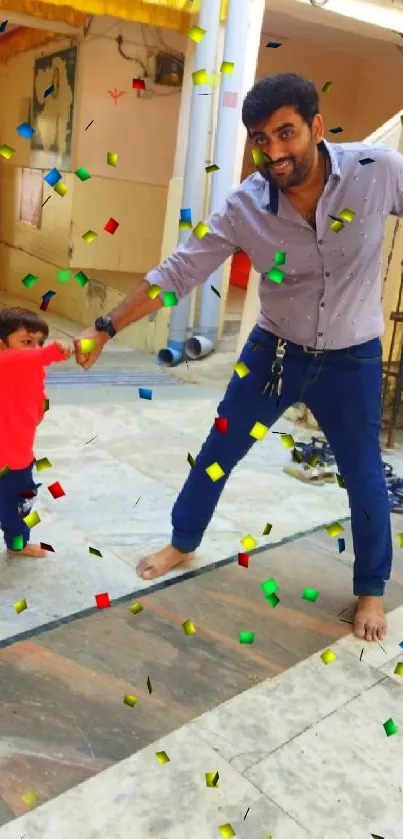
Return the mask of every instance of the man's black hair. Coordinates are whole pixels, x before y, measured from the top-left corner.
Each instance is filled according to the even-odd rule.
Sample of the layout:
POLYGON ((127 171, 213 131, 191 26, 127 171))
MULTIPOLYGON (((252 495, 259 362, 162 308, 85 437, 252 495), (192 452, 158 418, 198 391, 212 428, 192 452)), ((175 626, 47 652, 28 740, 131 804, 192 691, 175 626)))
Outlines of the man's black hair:
POLYGON ((46 340, 48 336, 49 330, 47 323, 39 314, 27 309, 17 307, 15 308, 4 308, 0 309, 0 340, 6 342, 9 336, 20 328, 25 328, 28 332, 35 333, 41 332, 46 340))
POLYGON ((269 75, 259 80, 248 93, 244 99, 242 111, 242 121, 248 131, 254 126, 266 121, 276 111, 285 106, 293 107, 310 127, 314 116, 319 113, 319 98, 317 89, 313 83, 301 75, 294 73, 278 73, 269 75))

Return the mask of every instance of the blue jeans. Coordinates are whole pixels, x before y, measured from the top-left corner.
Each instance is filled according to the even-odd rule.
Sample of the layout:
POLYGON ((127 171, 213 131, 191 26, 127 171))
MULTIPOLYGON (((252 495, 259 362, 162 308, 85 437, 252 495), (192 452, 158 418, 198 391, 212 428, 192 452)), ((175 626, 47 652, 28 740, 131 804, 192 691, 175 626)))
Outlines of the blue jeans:
POLYGON ((250 371, 243 379, 234 373, 218 409, 218 416, 227 418, 227 434, 218 433, 213 426, 177 499, 172 512, 172 545, 183 553, 194 551, 200 544, 230 473, 256 442, 249 434, 257 420, 270 428, 289 407, 299 402, 306 404, 315 416, 332 449, 349 497, 353 542, 355 558, 353 588, 355 595, 383 595, 386 581, 390 578, 392 559, 392 545, 388 496, 383 471, 379 438, 381 423, 382 347, 380 338, 342 350, 334 350, 315 356, 306 352, 301 346, 288 342, 283 363, 283 389, 280 397, 263 393, 275 355, 278 338, 257 326, 251 332, 240 357, 250 371), (214 483, 205 470, 217 461, 226 474, 214 483))
POLYGON ((7 547, 11 550, 17 549, 13 543, 14 538, 22 537, 22 543, 21 547, 25 547, 30 538, 30 529, 23 520, 31 511, 40 484, 34 482, 32 473, 33 463, 24 469, 8 471, 0 477, 0 524, 7 547))

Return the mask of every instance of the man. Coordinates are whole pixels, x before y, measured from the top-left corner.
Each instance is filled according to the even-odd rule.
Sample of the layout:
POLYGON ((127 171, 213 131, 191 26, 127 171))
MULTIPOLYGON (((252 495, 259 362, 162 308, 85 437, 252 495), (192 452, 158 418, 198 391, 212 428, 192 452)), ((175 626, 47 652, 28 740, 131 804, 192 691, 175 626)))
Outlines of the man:
POLYGON ((257 421, 268 428, 294 403, 303 402, 311 409, 330 444, 349 497, 355 559, 353 589, 358 598, 353 631, 360 639, 381 640, 387 632, 383 604, 384 585, 391 575, 392 550, 389 508, 380 451, 382 357, 381 256, 385 218, 390 214, 403 217, 403 156, 391 150, 361 143, 327 144, 315 86, 299 75, 287 73, 268 76, 256 83, 244 100, 242 116, 253 149, 262 152, 257 171, 231 192, 222 210, 208 218, 209 233, 200 240, 193 236, 147 276, 142 285, 105 318, 77 338, 95 338, 96 350, 85 354, 76 343, 76 359, 86 370, 93 364, 111 335, 161 307, 162 299, 150 300, 147 293, 150 283, 175 292, 179 299, 206 281, 216 268, 239 248, 248 253, 255 268, 261 273, 260 290, 261 312, 240 357, 250 372, 241 378, 235 373, 218 408, 218 416, 227 419, 227 434, 218 433, 213 427, 172 510, 172 544, 138 564, 138 575, 152 580, 191 558, 201 542, 229 474, 257 440, 250 434, 257 421), (225 475, 213 482, 205 469, 217 462, 225 475), (266 276, 278 260, 283 276, 274 281, 266 276))

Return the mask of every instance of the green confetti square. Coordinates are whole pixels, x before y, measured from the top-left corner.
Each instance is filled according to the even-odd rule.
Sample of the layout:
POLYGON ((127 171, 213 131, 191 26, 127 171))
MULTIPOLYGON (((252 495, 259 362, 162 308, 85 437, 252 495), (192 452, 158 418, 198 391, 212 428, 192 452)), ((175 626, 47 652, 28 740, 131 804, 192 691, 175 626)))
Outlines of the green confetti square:
POLYGON ((263 533, 262 535, 265 536, 269 535, 273 526, 269 523, 267 523, 264 528, 263 533))
POLYGON ((211 173, 219 170, 221 168, 215 164, 210 164, 212 165, 208 165, 205 169, 206 174, 210 174, 211 173))
POLYGON ((87 169, 84 167, 80 167, 80 168, 76 170, 75 174, 81 181, 85 181, 91 178, 91 176, 87 169))
POLYGON ((194 468, 196 462, 192 455, 189 453, 188 452, 187 461, 192 469, 193 468, 194 468))
POLYGON ((318 599, 319 595, 319 592, 311 588, 307 587, 308 588, 305 588, 302 594, 302 598, 310 602, 314 602, 318 599))
POLYGON ((268 596, 267 595, 266 599, 269 604, 274 608, 277 606, 280 601, 276 594, 272 594, 268 596))
POLYGON ((398 728, 392 718, 388 719, 383 725, 385 731, 388 737, 398 732, 398 728))
POLYGON ((74 278, 82 288, 88 283, 89 279, 85 274, 85 273, 81 271, 76 274, 74 278))
POLYGON ((49 409, 49 404, 50 406, 49 400, 50 399, 46 398, 44 400, 44 413, 46 413, 49 409))
POLYGON ((278 251, 274 253, 274 264, 277 266, 285 264, 286 258, 286 252, 282 252, 278 251))
POLYGON ((70 281, 72 277, 72 273, 70 269, 62 269, 57 272, 57 278, 59 282, 64 283, 70 281))
POLYGON ((92 555, 94 555, 102 558, 102 554, 98 549, 91 547, 89 547, 89 553, 92 555))
POLYGON ((31 287, 37 282, 38 278, 38 277, 32 274, 27 274, 23 280, 21 281, 23 285, 27 288, 31 287))
POLYGON ((24 547, 24 540, 22 535, 17 536, 13 537, 12 542, 12 550, 18 551, 23 549, 24 547))
POLYGON ((177 305, 178 303, 178 299, 176 293, 173 291, 167 291, 163 293, 163 299, 165 308, 166 307, 173 307, 177 305))
POLYGON ((260 586, 266 598, 274 593, 279 589, 279 586, 273 577, 260 584, 260 586))
POLYGON ((327 81, 322 88, 322 92, 325 93, 327 93, 331 88, 333 83, 331 81, 327 81))
POLYGON ((273 267, 270 271, 266 273, 266 276, 274 282, 278 284, 280 284, 282 281, 284 277, 284 272, 275 267, 273 267))
POLYGON ((253 644, 255 637, 255 633, 253 632, 247 632, 243 631, 245 632, 240 632, 239 636, 239 640, 241 644, 245 644, 248 645, 253 644))

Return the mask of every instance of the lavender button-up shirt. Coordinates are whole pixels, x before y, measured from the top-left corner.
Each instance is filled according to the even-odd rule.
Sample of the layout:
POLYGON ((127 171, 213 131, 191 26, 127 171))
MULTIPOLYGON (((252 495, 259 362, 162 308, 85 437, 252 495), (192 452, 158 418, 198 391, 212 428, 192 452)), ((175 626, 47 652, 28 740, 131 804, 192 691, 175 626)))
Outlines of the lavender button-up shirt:
POLYGON ((257 171, 231 192, 222 210, 211 215, 206 221, 209 231, 200 241, 194 234, 158 267, 147 274, 146 281, 175 292, 180 300, 196 286, 202 285, 219 266, 239 248, 248 254, 255 269, 261 274, 259 292, 261 307, 257 323, 278 337, 318 349, 343 349, 381 336, 384 328, 381 300, 381 258, 385 220, 389 214, 403 217, 403 154, 379 146, 360 143, 331 144, 323 141, 331 161, 331 172, 317 207, 316 232, 292 206, 281 192, 274 188, 257 171), (280 284, 265 276, 273 266, 275 252, 286 252, 285 264, 278 267, 285 273, 280 284), (340 232, 331 231, 332 217, 337 217, 346 208, 356 215, 340 232), (361 161, 369 158, 375 162, 362 165, 361 161))

